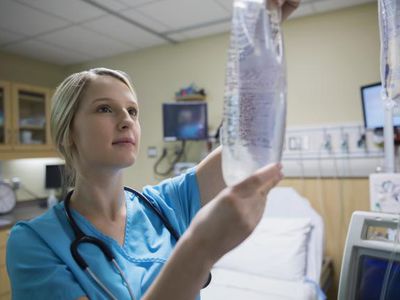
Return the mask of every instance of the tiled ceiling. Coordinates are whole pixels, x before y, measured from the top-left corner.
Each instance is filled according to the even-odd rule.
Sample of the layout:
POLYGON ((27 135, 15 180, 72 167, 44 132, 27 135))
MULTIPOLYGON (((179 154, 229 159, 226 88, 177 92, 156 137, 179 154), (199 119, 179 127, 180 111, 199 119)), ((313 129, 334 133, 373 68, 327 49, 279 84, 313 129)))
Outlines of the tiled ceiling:
MULTIPOLYGON (((189 39, 229 31, 233 0, 0 0, 0 51, 13 53, 60 65, 67 65, 115 55, 166 43, 177 43, 189 39)), ((369 2, 376 2, 376 0, 302 0, 301 6, 290 18, 295 18, 357 5, 369 2)))

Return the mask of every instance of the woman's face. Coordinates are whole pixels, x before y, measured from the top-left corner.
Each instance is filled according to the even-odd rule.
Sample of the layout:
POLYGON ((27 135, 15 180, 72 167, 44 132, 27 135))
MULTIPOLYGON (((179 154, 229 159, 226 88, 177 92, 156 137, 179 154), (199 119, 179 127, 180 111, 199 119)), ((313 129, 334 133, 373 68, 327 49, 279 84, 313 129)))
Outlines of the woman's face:
POLYGON ((138 116, 139 111, 138 104, 136 97, 124 83, 113 77, 105 75, 96 75, 88 84, 80 102, 80 104, 73 121, 72 128, 72 134, 73 144, 76 149, 76 160, 79 165, 83 167, 98 168, 102 167, 116 169, 130 166, 135 162, 137 157, 139 148, 141 131, 138 116))

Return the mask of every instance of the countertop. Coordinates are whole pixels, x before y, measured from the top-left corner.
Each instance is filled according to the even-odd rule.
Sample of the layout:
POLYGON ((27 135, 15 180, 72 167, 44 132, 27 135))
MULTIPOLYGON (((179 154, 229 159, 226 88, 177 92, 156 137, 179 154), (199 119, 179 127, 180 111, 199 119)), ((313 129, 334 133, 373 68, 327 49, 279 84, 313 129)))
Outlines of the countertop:
POLYGON ((47 211, 46 203, 46 199, 35 199, 37 200, 32 200, 17 202, 16 206, 9 214, 0 215, 0 230, 11 228, 16 222, 23 220, 28 220, 37 216, 47 211))

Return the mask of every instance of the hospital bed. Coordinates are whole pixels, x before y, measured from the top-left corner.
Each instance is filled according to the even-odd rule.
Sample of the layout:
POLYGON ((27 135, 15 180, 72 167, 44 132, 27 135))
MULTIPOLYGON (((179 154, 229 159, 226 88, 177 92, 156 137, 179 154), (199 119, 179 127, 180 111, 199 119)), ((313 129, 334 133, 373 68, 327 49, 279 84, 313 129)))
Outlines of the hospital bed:
POLYGON ((322 218, 316 213, 307 200, 299 195, 294 189, 285 187, 277 187, 269 192, 267 206, 263 218, 251 236, 235 249, 225 255, 212 269, 212 282, 206 289, 202 290, 201 299, 206 300, 217 300, 221 299, 277 300, 293 299, 300 300, 318 300, 326 298, 321 288, 320 278, 324 278, 325 283, 328 282, 329 275, 320 276, 323 263, 323 234, 324 230, 322 218))

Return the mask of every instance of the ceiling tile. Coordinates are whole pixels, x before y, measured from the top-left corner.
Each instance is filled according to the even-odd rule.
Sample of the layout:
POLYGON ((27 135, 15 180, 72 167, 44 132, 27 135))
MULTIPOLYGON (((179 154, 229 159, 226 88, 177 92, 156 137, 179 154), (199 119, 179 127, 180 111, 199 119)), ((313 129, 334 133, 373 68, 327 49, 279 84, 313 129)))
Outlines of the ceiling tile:
POLYGON ((231 23, 229 22, 223 22, 225 23, 217 24, 213 25, 196 29, 192 30, 184 31, 183 33, 186 37, 190 38, 194 38, 206 36, 220 33, 225 32, 229 32, 230 30, 231 23))
POLYGON ((23 39, 24 37, 23 35, 8 31, 9 30, 4 30, 0 29, 0 47, 5 44, 11 43, 15 41, 23 39))
POLYGON ((164 1, 162 0, 116 0, 119 2, 123 3, 128 6, 130 7, 134 7, 139 6, 141 5, 150 3, 160 1, 164 1))
POLYGON ((11 45, 4 48, 5 51, 9 51, 25 56, 52 63, 57 64, 69 64, 76 63, 89 60, 95 58, 88 55, 85 55, 81 53, 65 49, 44 43, 43 41, 34 40, 30 40, 24 42, 11 45))
POLYGON ((165 41, 156 36, 145 31, 131 24, 116 17, 112 16, 107 16, 82 24, 83 28, 84 27, 108 36, 130 46, 132 50, 139 47, 141 48, 155 45, 165 43, 165 41))
POLYGON ((228 14, 232 14, 233 8, 233 0, 215 0, 215 2, 216 2, 221 6, 228 12, 230 13, 228 14))
POLYGON ((172 29, 178 29, 195 25, 209 22, 229 17, 228 12, 212 0, 201 0, 203 1, 195 0, 165 0, 150 3, 139 7, 137 9, 148 16, 150 16, 162 23, 167 25, 172 29))
POLYGON ((115 11, 119 11, 125 9, 130 6, 125 4, 120 2, 121 1, 111 0, 96 0, 96 2, 103 6, 104 6, 110 9, 115 11))
POLYGON ((19 33, 25 35, 34 35, 49 31, 66 26, 68 22, 47 14, 43 13, 11 0, 0 0, 0 28, 7 29, 11 31, 19 33))
POLYGON ((69 1, 61 0, 17 0, 17 1, 34 8, 52 15, 60 17, 70 22, 79 22, 88 19, 97 17, 105 14, 105 12, 97 8, 82 1, 78 0, 67 0, 69 1))
POLYGON ((41 36, 40 39, 45 41, 48 43, 62 47, 79 51, 97 57, 104 57, 117 54, 131 50, 131 47, 111 38, 87 29, 76 26, 72 26, 72 27, 52 33, 41 36))
POLYGON ((161 32, 171 29, 169 26, 155 19, 151 16, 146 16, 141 13, 136 9, 130 9, 126 10, 120 11, 120 13, 129 18, 156 31, 161 32))

